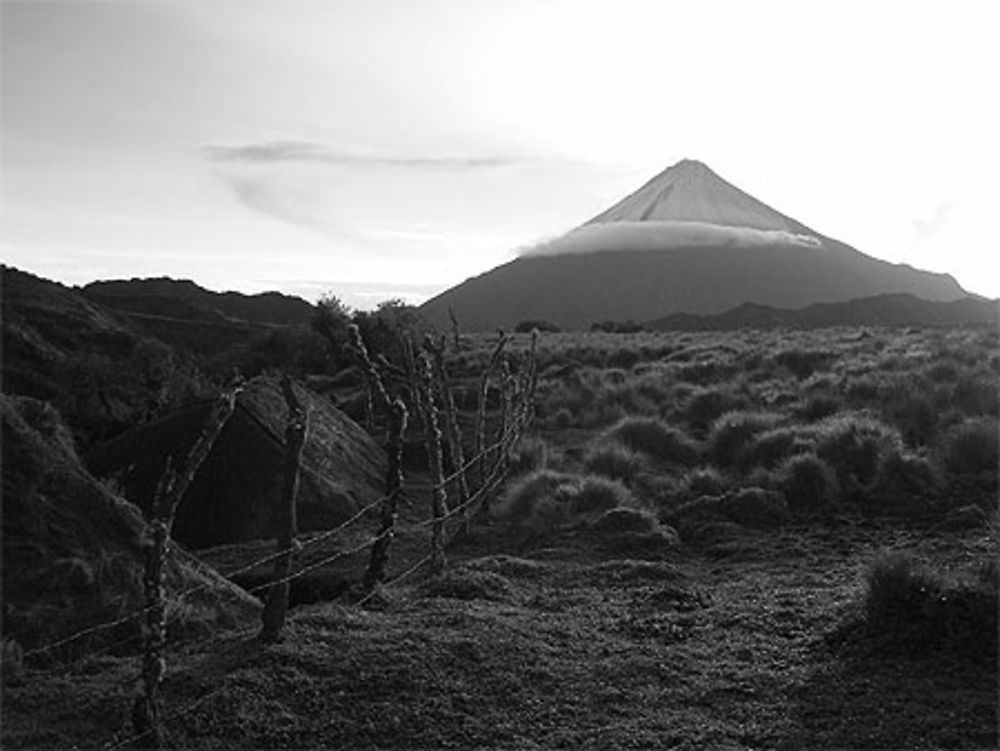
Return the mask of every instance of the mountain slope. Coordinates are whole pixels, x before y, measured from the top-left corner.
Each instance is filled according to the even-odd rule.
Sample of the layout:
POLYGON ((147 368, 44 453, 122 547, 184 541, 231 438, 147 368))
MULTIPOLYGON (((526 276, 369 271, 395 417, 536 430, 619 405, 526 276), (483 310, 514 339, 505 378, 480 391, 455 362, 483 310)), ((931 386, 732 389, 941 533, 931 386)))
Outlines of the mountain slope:
POLYGON ((646 328, 654 330, 672 330, 703 331, 782 327, 807 329, 834 326, 940 326, 997 325, 1000 321, 1000 306, 997 301, 983 300, 970 297, 945 302, 924 300, 909 294, 886 294, 838 303, 818 303, 799 309, 790 309, 747 303, 720 314, 707 316, 679 313, 646 324, 646 328))
POLYGON ((875 259, 844 244, 821 235, 732 186, 702 164, 685 159, 581 227, 510 262, 447 290, 423 305, 420 312, 435 326, 447 326, 449 309, 453 309, 462 327, 471 330, 506 329, 525 319, 544 319, 566 329, 580 329, 605 320, 655 320, 674 313, 717 314, 747 302, 793 309, 819 302, 838 302, 884 294, 903 293, 934 301, 956 300, 967 295, 953 278, 875 259))
POLYGON ((724 180, 702 162, 685 159, 656 176, 636 191, 589 221, 587 225, 634 221, 674 221, 697 222, 725 226, 778 231, 817 236, 815 232, 798 222, 780 213, 724 180))

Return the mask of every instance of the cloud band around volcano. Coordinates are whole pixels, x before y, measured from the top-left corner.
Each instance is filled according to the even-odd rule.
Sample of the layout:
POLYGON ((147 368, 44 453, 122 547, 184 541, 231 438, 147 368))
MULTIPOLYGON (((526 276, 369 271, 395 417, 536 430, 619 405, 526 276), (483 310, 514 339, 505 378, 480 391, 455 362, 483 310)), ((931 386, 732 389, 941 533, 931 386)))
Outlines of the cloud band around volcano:
POLYGON ((653 251, 695 247, 718 247, 749 248, 780 244, 812 248, 823 248, 823 242, 819 237, 780 230, 762 230, 744 227, 725 226, 693 221, 627 221, 585 225, 557 238, 541 242, 518 253, 519 257, 532 257, 590 253, 613 250, 653 251))

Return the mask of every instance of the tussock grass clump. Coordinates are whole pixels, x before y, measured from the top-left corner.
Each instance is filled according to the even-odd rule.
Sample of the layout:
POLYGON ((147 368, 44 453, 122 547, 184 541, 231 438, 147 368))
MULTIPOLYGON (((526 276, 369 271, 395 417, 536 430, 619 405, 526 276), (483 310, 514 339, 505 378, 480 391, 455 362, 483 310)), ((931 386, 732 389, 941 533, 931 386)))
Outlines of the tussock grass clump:
POLYGON ((748 407, 746 400, 738 397, 729 390, 715 388, 699 390, 692 396, 683 409, 682 416, 688 423, 695 435, 703 436, 708 430, 714 421, 725 413, 748 407))
POLYGON ((550 452, 549 447, 544 439, 536 437, 527 437, 521 439, 512 451, 509 471, 511 475, 522 475, 535 470, 544 468, 548 465, 550 452))
POLYGON ((620 482, 603 477, 588 475, 583 477, 581 484, 570 499, 570 509, 572 513, 582 514, 605 511, 622 507, 630 507, 635 505, 635 498, 625 485, 620 482))
POLYGON ((773 412, 745 411, 731 411, 719 417, 712 426, 707 442, 709 454, 720 467, 734 467, 742 460, 742 454, 754 437, 777 426, 783 419, 781 415, 773 412))
POLYGON ((836 353, 826 350, 809 350, 798 348, 790 348, 777 353, 774 357, 775 362, 788 370, 800 380, 807 378, 817 371, 828 367, 837 357, 836 353))
POLYGON ((874 485, 877 490, 885 494, 929 496, 941 486, 935 466, 925 457, 906 452, 889 451, 881 460, 874 485))
POLYGON ((659 525, 655 516, 646 510, 631 508, 615 508, 607 511, 597 518, 590 526, 592 532, 603 535, 612 535, 626 533, 647 533, 655 531, 659 525))
POLYGON ((513 522, 523 522, 536 515, 540 507, 554 503, 559 507, 566 507, 571 494, 578 490, 581 481, 578 475, 546 469, 542 469, 531 473, 513 483, 493 508, 492 512, 496 517, 513 522))
POLYGON ((801 426, 790 426, 770 429, 750 439, 746 445, 737 453, 736 462, 741 469, 747 470, 752 467, 774 468, 786 458, 811 451, 815 441, 815 432, 801 426))
POLYGON ((641 456, 631 449, 616 442, 605 442, 592 447, 588 452, 584 461, 584 467, 590 473, 628 484, 634 480, 640 471, 642 466, 641 456))
POLYGON ((998 400, 1000 400, 995 378, 989 376, 972 373, 963 373, 956 382, 952 391, 951 403, 963 412, 969 416, 988 415, 996 416, 998 412, 998 400))
POLYGON ((933 650, 948 649, 988 663, 994 663, 997 657, 998 597, 995 567, 985 567, 971 577, 954 581, 930 570, 911 554, 898 551, 880 554, 870 565, 866 574, 864 604, 865 621, 869 634, 884 649, 918 655, 933 650))
POLYGON ((617 481, 593 475, 580 475, 549 470, 538 470, 524 477, 512 485, 493 509, 494 516, 516 524, 538 529, 549 528, 572 521, 573 517, 606 511, 617 507, 636 506, 635 498, 625 485, 617 481))
POLYGON ((884 457, 892 453, 903 453, 903 443, 898 431, 875 418, 862 413, 836 415, 821 422, 817 427, 816 454, 832 467, 841 483, 852 483, 865 486, 872 482, 884 457))
POLYGON ((682 478, 681 484, 682 494, 692 499, 704 496, 720 495, 727 489, 728 483, 721 473, 715 467, 700 467, 686 473, 682 478))
POLYGON ((675 523, 683 535, 685 530, 709 520, 730 521, 747 527, 770 528, 779 526, 788 520, 789 516, 787 501, 782 493, 757 487, 741 489, 733 493, 720 496, 705 496, 680 506, 668 516, 668 521, 675 523))
POLYGON ((818 393, 810 396, 794 410, 796 418, 809 422, 814 422, 836 414, 843 408, 842 402, 838 397, 828 394, 818 393))
POLYGON ((840 500, 841 490, 834 471, 828 464, 813 453, 805 453, 788 457, 780 466, 776 473, 776 482, 778 487, 785 495, 790 510, 809 512, 828 508, 840 500))
POLYGON ((956 475, 964 475, 986 473, 996 474, 998 470, 998 424, 995 419, 980 418, 966 421, 956 426, 943 436, 938 449, 942 464, 947 471, 956 475))
POLYGON ((633 450, 638 451, 660 460, 685 466, 693 466, 700 456, 697 444, 680 431, 655 418, 645 417, 629 417, 619 421, 606 432, 603 438, 607 441, 616 441, 633 450))

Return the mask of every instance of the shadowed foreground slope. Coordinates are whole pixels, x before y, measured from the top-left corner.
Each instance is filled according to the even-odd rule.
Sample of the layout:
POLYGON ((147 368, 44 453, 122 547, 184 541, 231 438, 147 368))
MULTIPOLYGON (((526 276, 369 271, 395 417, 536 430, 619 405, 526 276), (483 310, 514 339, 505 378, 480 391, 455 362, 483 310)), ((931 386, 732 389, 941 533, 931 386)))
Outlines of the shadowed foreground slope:
MULTIPOLYGON (((27 649, 47 645, 85 628, 140 611, 143 605, 144 523, 138 508, 111 493, 84 469, 75 454, 68 431, 50 406, 32 399, 0 396, 3 421, 3 633, 27 649)), ((202 633, 254 619, 261 604, 177 546, 172 547, 166 569, 170 632, 193 630, 202 633), (181 600, 176 593, 199 586, 200 592, 181 600)), ((139 621, 134 619, 115 628, 104 630, 57 651, 55 655, 78 654, 103 645, 132 650, 141 643, 139 621)))

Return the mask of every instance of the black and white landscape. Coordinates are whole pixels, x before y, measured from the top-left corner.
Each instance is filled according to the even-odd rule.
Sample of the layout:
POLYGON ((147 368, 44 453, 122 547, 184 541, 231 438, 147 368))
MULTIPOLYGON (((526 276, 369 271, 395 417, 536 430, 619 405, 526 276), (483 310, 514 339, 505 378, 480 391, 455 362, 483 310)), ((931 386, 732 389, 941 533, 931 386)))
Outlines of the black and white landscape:
POLYGON ((4 205, 0 243, 0 396, 2 495, 0 666, 3 748, 354 749, 977 749, 998 747, 998 483, 1000 479, 1000 279, 994 268, 997 111, 990 92, 1000 63, 989 5, 742 2, 409 0, 114 3, 12 0, 0 3, 0 143, 4 205))

